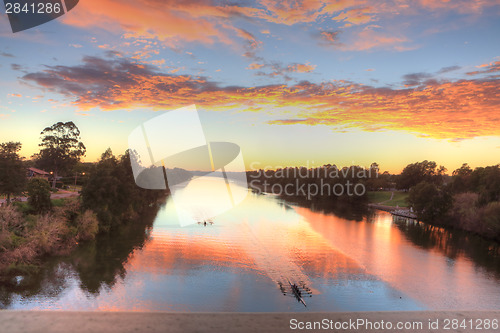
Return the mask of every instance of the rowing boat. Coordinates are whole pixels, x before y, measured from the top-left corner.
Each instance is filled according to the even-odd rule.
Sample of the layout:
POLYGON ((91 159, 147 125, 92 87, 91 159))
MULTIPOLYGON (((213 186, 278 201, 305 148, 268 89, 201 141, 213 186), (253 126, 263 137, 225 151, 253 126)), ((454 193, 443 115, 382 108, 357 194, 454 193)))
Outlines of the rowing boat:
POLYGON ((293 292, 295 297, 306 307, 308 307, 307 306, 301 295, 301 293, 298 287, 294 284, 293 284, 289 281, 288 281, 293 292))

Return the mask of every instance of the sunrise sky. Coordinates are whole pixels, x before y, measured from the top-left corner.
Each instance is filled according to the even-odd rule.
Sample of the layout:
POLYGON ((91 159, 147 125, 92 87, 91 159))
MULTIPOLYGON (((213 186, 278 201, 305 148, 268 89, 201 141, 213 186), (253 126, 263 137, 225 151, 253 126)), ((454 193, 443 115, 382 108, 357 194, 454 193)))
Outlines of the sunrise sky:
POLYGON ((58 121, 74 121, 80 129, 87 148, 86 161, 95 161, 108 146, 118 155, 126 150, 128 134, 143 122, 169 110, 196 103, 208 141, 227 141, 239 144, 247 167, 336 164, 340 166, 378 162, 383 170, 398 172, 409 163, 429 159, 447 167, 449 173, 465 162, 473 167, 500 164, 500 0, 404 0, 382 1, 264 0, 235 2, 203 0, 82 0, 76 7, 61 18, 32 29, 13 34, 2 5, 0 20, 0 142, 19 141, 23 143, 22 155, 28 157, 37 151, 41 129, 58 121))

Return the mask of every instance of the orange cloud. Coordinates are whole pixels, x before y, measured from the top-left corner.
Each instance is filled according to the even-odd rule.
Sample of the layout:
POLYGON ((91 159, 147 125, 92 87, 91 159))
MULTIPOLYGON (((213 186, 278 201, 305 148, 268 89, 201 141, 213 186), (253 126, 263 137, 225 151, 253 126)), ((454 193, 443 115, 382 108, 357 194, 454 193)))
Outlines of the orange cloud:
POLYGON ((463 14, 480 13, 485 8, 499 4, 498 0, 472 0, 452 0, 454 1, 446 0, 419 0, 420 6, 426 9, 435 10, 445 10, 449 11, 451 10, 456 11, 463 14))
POLYGON ((256 70, 254 69, 259 69, 265 66, 264 64, 252 63, 247 67, 247 69, 256 70))
POLYGON ((305 73, 312 72, 316 67, 316 65, 311 65, 308 63, 304 64, 299 64, 289 65, 288 67, 288 71, 292 72, 305 73))
POLYGON ((345 50, 354 51, 362 51, 369 50, 375 48, 380 48, 393 49, 399 51, 406 51, 407 49, 400 44, 408 42, 407 38, 403 36, 395 36, 386 32, 381 32, 375 27, 367 27, 362 30, 354 35, 354 37, 350 43, 341 45, 341 49, 345 50))
MULTIPOLYGON (((452 1, 444 0, 421 0, 417 1, 405 0, 381 0, 377 1, 359 0, 343 0, 339 1, 321 0, 258 0, 251 6, 246 3, 239 5, 208 0, 177 1, 173 0, 158 1, 148 0, 86 0, 79 3, 78 10, 62 17, 62 23, 83 28, 99 28, 122 34, 125 38, 148 39, 157 39, 162 45, 176 49, 187 43, 198 43, 209 45, 220 43, 230 46, 240 45, 243 39, 243 47, 255 50, 261 43, 252 34, 237 25, 242 21, 238 18, 245 18, 251 22, 258 20, 286 25, 322 23, 329 21, 344 22, 344 28, 355 27, 388 18, 404 15, 427 15, 430 11, 434 14, 446 13, 451 11, 474 15, 498 3, 498 0, 483 0, 479 1, 461 0, 452 1)), ((406 50, 412 47, 400 44, 408 40, 399 33, 393 35, 364 30, 345 42, 345 50, 368 50, 378 46, 398 50, 406 50)), ((321 33, 324 39, 333 42, 337 35, 321 33)), ((246 50, 245 56, 256 57, 251 51, 246 50)), ((269 30, 260 30, 264 34, 270 34, 269 30)))
POLYGON ((265 10, 252 12, 250 15, 274 23, 288 25, 293 25, 299 23, 308 23, 315 22, 325 17, 334 20, 352 22, 356 24, 361 24, 369 22, 373 19, 371 15, 380 11, 374 8, 366 6, 367 0, 344 0, 340 1, 316 0, 260 0, 259 3, 265 10))
POLYGON ((12 93, 7 95, 9 97, 15 97, 20 98, 23 96, 20 94, 16 93, 12 93))
POLYGON ((362 28, 361 30, 353 31, 347 36, 343 42, 340 42, 339 36, 342 32, 340 30, 334 31, 322 31, 314 35, 314 36, 320 40, 320 45, 327 46, 332 46, 344 51, 365 51, 378 48, 400 51, 405 51, 415 49, 417 46, 407 45, 410 41, 399 33, 386 31, 382 31, 380 26, 372 25, 362 28))
POLYGON ((149 63, 156 66, 160 66, 164 65, 166 61, 164 60, 166 59, 163 59, 159 60, 152 60, 145 63, 149 63))
POLYGON ((336 43, 339 35, 340 31, 322 31, 320 34, 322 38, 328 42, 332 43, 336 43))
POLYGON ((495 61, 497 62, 492 62, 488 64, 483 64, 475 67, 482 68, 481 70, 469 72, 465 74, 472 75, 484 74, 489 73, 500 72, 500 61, 495 61))
POLYGON ((243 29, 240 29, 236 28, 237 34, 241 37, 245 39, 249 44, 248 47, 251 49, 256 49, 262 43, 256 39, 254 35, 247 31, 243 29))
POLYGON ((367 7, 363 8, 357 8, 346 11, 333 18, 333 20, 342 21, 350 23, 356 25, 365 24, 370 22, 374 20, 373 17, 374 12, 372 8, 367 7))
POLYGON ((346 26, 366 24, 373 21, 378 20, 380 16, 394 16, 402 13, 410 15, 424 11, 443 12, 456 11, 466 14, 472 14, 480 12, 484 9, 498 4, 497 0, 484 0, 479 1, 463 0, 421 0, 417 1, 409 0, 400 0, 396 1, 388 0, 371 1, 365 0, 342 0, 338 1, 320 0, 258 0, 259 8, 253 8, 241 7, 238 13, 262 19, 274 23, 288 25, 317 22, 322 19, 328 19, 346 22, 346 26))
MULTIPOLYGON (((372 7, 366 7, 366 0, 348 0, 331 3, 325 0, 260 0, 255 7, 250 7, 231 5, 219 5, 210 1, 200 0, 182 1, 168 0, 164 1, 136 0, 87 0, 79 4, 79 10, 62 18, 65 24, 86 28, 100 28, 123 34, 127 38, 152 38, 157 39, 168 47, 177 48, 182 44, 194 42, 210 45, 216 43, 221 43, 231 45, 235 43, 237 37, 244 40, 250 48, 255 49, 261 44, 251 33, 236 26, 233 18, 242 17, 255 18, 279 24, 289 25, 314 22, 323 17, 328 17, 334 20, 347 22, 355 24, 364 24, 370 22, 376 14, 388 6, 372 7)), ((269 30, 261 30, 262 34, 270 34, 269 30)))
POLYGON ((296 1, 292 0, 259 0, 260 5, 264 7, 266 11, 255 13, 258 17, 267 21, 280 24, 291 25, 298 23, 313 22, 317 19, 320 14, 320 8, 324 5, 324 1, 318 0, 300 0, 296 1))
POLYGON ((103 110, 130 109, 139 107, 174 108, 194 103, 209 109, 237 109, 263 113, 275 119, 281 110, 295 110, 287 119, 270 121, 274 124, 289 124, 328 125, 335 129, 358 128, 368 131, 387 130, 401 130, 442 139, 458 139, 482 136, 498 136, 500 132, 500 118, 498 114, 500 103, 500 79, 478 79, 451 81, 438 81, 421 73, 405 76, 408 89, 376 88, 347 81, 335 81, 316 84, 305 81, 294 85, 279 84, 253 87, 222 87, 206 78, 162 73, 151 65, 135 63, 125 58, 104 59, 93 57, 85 57, 81 66, 47 66, 45 71, 24 75, 23 80, 32 82, 45 89, 63 94, 82 110, 88 110, 97 107, 103 110))
POLYGON ((500 87, 500 81, 496 80, 489 81, 483 80, 462 80, 455 82, 447 82, 431 84, 411 89, 394 90, 389 88, 372 88, 358 85, 334 86, 304 101, 310 103, 315 112, 304 112, 297 115, 298 119, 285 119, 271 122, 277 124, 294 124, 299 123, 312 125, 321 124, 332 126, 336 128, 361 128, 368 131, 375 131, 383 129, 402 130, 442 139, 460 139, 481 136, 496 136, 500 134, 500 117, 497 116, 500 99, 496 92, 500 87), (323 108, 320 103, 329 104, 323 108))
POLYGON ((261 69, 265 69, 256 73, 257 76, 265 76, 273 78, 278 77, 284 77, 288 82, 292 78, 287 74, 294 73, 308 73, 313 71, 316 67, 316 65, 312 65, 309 63, 302 64, 298 63, 293 63, 286 66, 279 62, 273 62, 271 63, 265 62, 263 63, 252 63, 246 68, 252 70, 261 69), (263 71, 269 69, 272 71, 263 71))
POLYGON ((165 1, 133 0, 86 0, 79 3, 78 10, 73 13, 62 18, 65 24, 86 28, 96 27, 117 32, 124 32, 125 37, 144 38, 156 38, 169 47, 177 47, 179 43, 198 42, 205 44, 212 44, 216 42, 231 44, 232 40, 228 32, 219 24, 232 15, 236 9, 230 6, 225 7, 212 5, 206 1, 191 1, 187 2, 170 0, 165 1))
MULTIPOLYGON (((365 0, 343 0, 339 1, 317 0, 260 0, 259 4, 266 10, 253 12, 248 15, 274 23, 288 25, 303 23, 311 24, 331 20, 345 23, 343 29, 368 24, 375 21, 403 16, 428 15, 438 15, 453 12, 458 12, 462 14, 476 15, 489 8, 499 4, 498 0, 421 0, 417 1, 409 0, 400 0, 396 1, 388 0, 369 1, 365 0)), ((345 34, 343 43, 338 42, 338 31, 330 32, 319 32, 319 37, 328 45, 333 45, 347 51, 364 51, 379 48, 401 51, 415 50, 416 45, 408 45, 409 39, 403 35, 402 31, 391 31, 390 22, 386 32, 375 31, 372 26, 360 31, 355 31, 351 34, 345 34)))

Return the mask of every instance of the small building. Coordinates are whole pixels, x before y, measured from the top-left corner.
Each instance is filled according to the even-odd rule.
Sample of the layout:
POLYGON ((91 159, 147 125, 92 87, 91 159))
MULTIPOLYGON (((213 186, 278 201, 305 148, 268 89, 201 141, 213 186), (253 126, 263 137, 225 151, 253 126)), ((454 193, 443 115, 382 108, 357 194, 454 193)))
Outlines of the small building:
POLYGON ((47 172, 36 168, 31 167, 27 169, 28 173, 27 174, 28 179, 31 179, 35 177, 39 178, 43 178, 47 180, 48 181, 51 176, 50 173, 47 172))

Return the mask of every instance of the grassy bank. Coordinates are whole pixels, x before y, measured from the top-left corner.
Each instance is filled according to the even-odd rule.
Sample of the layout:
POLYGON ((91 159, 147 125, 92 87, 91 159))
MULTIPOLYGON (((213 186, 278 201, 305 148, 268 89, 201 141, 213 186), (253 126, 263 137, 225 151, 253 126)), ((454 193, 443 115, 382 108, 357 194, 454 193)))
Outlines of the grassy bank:
POLYGON ((387 206, 400 207, 408 207, 408 201, 407 203, 408 194, 407 192, 391 191, 368 191, 367 195, 369 203, 379 204, 387 206))

